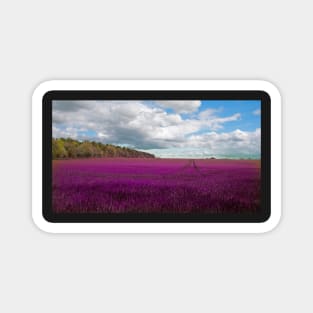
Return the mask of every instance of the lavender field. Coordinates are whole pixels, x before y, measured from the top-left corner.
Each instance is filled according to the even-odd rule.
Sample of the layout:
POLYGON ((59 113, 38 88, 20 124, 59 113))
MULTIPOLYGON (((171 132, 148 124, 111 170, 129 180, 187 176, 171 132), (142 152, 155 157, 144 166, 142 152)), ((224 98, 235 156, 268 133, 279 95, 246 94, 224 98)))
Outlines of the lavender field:
POLYGON ((53 160, 53 212, 58 213, 123 213, 127 212, 142 213, 230 213, 255 212, 260 208, 260 161, 256 160, 180 159, 106 158, 89 159, 53 160))

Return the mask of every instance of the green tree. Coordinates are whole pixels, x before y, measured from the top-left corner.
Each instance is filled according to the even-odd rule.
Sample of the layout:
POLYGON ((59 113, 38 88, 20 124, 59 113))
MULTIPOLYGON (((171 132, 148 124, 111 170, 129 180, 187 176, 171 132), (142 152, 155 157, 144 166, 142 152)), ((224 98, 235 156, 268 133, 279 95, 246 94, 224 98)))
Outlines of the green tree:
POLYGON ((61 139, 53 139, 52 144, 52 155, 53 159, 60 158, 64 158, 68 157, 68 154, 64 146, 64 141, 61 139))

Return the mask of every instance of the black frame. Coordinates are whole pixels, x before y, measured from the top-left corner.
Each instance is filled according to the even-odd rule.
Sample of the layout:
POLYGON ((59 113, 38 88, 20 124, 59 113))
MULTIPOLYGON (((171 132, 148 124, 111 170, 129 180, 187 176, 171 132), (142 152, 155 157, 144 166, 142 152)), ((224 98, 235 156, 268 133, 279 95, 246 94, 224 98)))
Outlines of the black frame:
POLYGON ((250 223, 261 223, 266 221, 270 218, 271 212, 271 100, 269 95, 264 91, 256 90, 252 91, 240 90, 233 91, 227 90, 223 91, 203 90, 144 90, 121 90, 117 91, 105 90, 90 90, 86 91, 80 90, 56 90, 47 92, 43 97, 42 104, 43 138, 42 136, 43 178, 42 190, 43 194, 42 202, 43 208, 43 216, 48 222, 59 223, 67 222, 68 223, 113 223, 118 222, 123 223, 134 222, 139 223, 143 222, 164 223, 172 222, 179 223, 250 223), (145 214, 131 213, 127 214, 99 213, 59 213, 57 214, 52 211, 52 101, 55 100, 196 100, 261 100, 261 211, 256 213, 212 214, 196 214, 186 213, 178 215, 176 214, 159 214, 153 213, 145 214))

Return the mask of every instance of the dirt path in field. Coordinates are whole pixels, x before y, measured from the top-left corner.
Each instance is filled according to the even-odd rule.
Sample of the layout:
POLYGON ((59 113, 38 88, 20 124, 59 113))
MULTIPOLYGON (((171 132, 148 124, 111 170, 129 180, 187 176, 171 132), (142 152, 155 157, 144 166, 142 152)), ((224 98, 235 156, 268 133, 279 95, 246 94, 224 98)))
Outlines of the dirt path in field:
POLYGON ((197 165, 195 160, 192 160, 192 166, 201 176, 205 176, 199 168, 198 165, 197 165))
POLYGON ((199 171, 199 169, 197 165, 196 164, 195 160, 191 160, 193 161, 191 163, 193 168, 199 171))
POLYGON ((179 175, 177 176, 182 175, 186 173, 194 172, 198 174, 198 175, 205 176, 200 169, 197 164, 195 160, 193 159, 191 159, 187 161, 185 165, 171 173, 172 174, 179 175))

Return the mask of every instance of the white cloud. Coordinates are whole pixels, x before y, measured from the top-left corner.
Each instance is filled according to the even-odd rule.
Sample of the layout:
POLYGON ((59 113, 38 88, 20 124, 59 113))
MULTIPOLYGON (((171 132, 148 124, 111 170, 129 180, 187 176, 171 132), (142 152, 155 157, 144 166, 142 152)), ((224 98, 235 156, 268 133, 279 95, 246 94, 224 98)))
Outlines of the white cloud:
POLYGON ((227 133, 221 133, 211 132, 199 135, 193 135, 188 138, 189 141, 188 145, 195 147, 208 148, 211 152, 216 153, 222 153, 226 151, 229 153, 238 153, 238 151, 245 153, 257 154, 260 153, 260 129, 257 129, 253 132, 246 132, 238 129, 234 131, 227 133))
POLYGON ((79 130, 76 128, 70 127, 64 128, 66 129, 61 129, 55 126, 54 125, 52 129, 53 133, 53 137, 59 137, 67 138, 69 137, 75 139, 78 137, 79 130))
POLYGON ((106 138, 109 137, 105 134, 101 132, 100 132, 96 135, 100 138, 106 138))
POLYGON ((186 158, 190 157, 194 158, 221 157, 229 156, 241 158, 260 156, 260 137, 261 133, 259 128, 252 132, 245 132, 238 129, 228 133, 221 133, 211 132, 198 135, 190 135, 185 142, 183 142, 175 147, 166 149, 157 149, 143 150, 155 154, 156 156, 172 158, 186 158))
POLYGON ((201 106, 201 101, 196 100, 192 101, 191 100, 183 101, 170 100, 168 101, 156 101, 156 104, 164 108, 168 108, 172 109, 177 113, 191 113, 198 110, 197 109, 201 106))
POLYGON ((259 109, 256 110, 252 112, 254 113, 252 114, 256 115, 260 115, 261 114, 261 110, 259 109))
POLYGON ((212 117, 213 116, 215 116, 215 114, 217 111, 218 110, 214 109, 209 108, 209 109, 204 110, 199 113, 198 117, 202 120, 206 120, 212 117))

